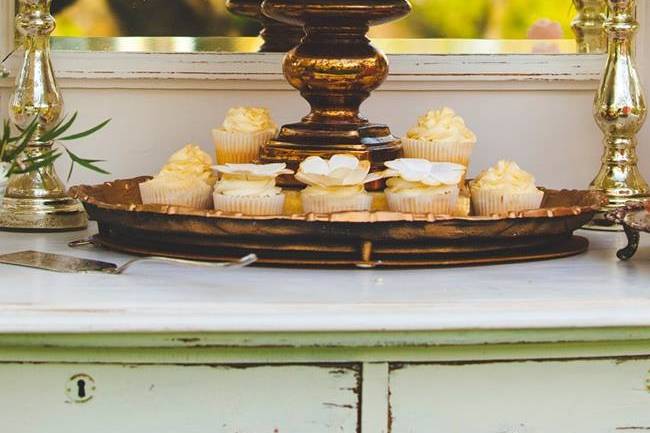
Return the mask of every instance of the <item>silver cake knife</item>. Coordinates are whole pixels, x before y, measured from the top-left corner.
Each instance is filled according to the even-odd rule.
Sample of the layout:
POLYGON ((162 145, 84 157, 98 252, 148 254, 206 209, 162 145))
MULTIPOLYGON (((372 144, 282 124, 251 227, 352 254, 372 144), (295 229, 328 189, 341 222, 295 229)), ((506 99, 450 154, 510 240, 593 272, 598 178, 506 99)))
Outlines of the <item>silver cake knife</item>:
POLYGON ((107 274, 121 274, 136 263, 146 261, 153 261, 216 268, 238 268, 247 266, 257 261, 257 256, 253 254, 248 255, 238 260, 230 262, 203 262, 154 256, 138 257, 130 260, 120 266, 112 263, 57 254, 29 250, 8 254, 0 255, 0 264, 6 264, 33 268, 63 273, 76 273, 99 272, 107 274))

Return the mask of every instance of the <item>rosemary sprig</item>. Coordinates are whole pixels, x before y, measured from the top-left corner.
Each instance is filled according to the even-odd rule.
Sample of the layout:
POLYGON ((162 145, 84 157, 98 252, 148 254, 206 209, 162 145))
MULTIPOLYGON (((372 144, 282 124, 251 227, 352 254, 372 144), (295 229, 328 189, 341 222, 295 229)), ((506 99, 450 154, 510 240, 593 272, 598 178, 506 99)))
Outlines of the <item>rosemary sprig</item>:
MULTIPOLYGON (((0 137, 0 162, 6 162, 11 164, 7 175, 28 173, 38 171, 51 165, 64 154, 57 147, 37 155, 31 155, 24 153, 38 128, 37 117, 29 124, 29 126, 14 136, 9 121, 5 120, 2 126, 2 133, 0 137)), ((71 117, 65 117, 49 130, 39 137, 39 141, 45 142, 52 141, 71 141, 86 137, 104 128, 111 120, 111 118, 87 130, 75 134, 63 135, 72 127, 79 113, 75 112, 71 117)), ((110 174, 96 164, 104 160, 86 159, 81 157, 69 150, 66 146, 61 146, 70 159, 70 167, 68 173, 68 181, 71 176, 75 165, 79 165, 87 169, 104 174, 110 174)))
POLYGON ((84 159, 71 152, 67 147, 63 146, 64 149, 70 158, 72 162, 69 169, 67 180, 71 180, 70 179, 72 175, 75 163, 78 164, 87 169, 104 174, 110 174, 109 172, 95 165, 95 163, 101 162, 105 162, 104 160, 100 160, 84 159))

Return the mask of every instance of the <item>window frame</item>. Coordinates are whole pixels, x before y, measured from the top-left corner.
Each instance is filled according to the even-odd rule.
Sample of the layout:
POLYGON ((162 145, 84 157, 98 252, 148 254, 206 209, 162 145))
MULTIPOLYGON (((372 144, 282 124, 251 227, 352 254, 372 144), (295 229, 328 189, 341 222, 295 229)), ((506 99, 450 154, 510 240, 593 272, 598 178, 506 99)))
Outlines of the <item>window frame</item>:
MULTIPOLYGON (((290 88, 283 78, 281 64, 283 55, 276 53, 139 53, 116 52, 54 51, 53 60, 56 75, 62 87, 87 88, 161 88, 258 89, 281 90, 290 88)), ((433 54, 411 55, 395 54, 389 56, 391 67, 390 77, 380 90, 492 90, 515 89, 559 90, 596 89, 603 66, 604 55, 552 54, 437 55, 433 54)), ((4 53, 10 51, 14 43, 13 32, 14 1, 0 0, 0 15, 4 21, 0 33, 0 47, 4 53)), ((649 44, 645 42, 650 9, 643 0, 637 5, 641 29, 637 37, 640 53, 644 53, 649 44)), ((13 56, 7 67, 14 72, 19 68, 20 56, 13 56)), ((12 87, 13 79, 0 80, 0 87, 12 87)))

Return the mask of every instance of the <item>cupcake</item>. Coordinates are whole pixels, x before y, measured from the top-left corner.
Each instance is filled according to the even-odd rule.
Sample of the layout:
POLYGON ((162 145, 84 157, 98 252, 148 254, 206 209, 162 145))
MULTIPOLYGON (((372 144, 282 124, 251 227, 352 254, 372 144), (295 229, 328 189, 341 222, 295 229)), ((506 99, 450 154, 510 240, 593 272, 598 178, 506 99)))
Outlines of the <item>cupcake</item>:
POLYGON ((221 128, 213 129, 212 133, 216 149, 217 164, 238 163, 252 163, 258 159, 260 148, 271 140, 277 134, 277 127, 271 118, 268 110, 264 108, 246 107, 238 107, 229 109, 221 128))
POLYGON ((536 187, 534 177, 521 169, 514 161, 499 161, 496 165, 482 172, 470 185, 471 195, 474 213, 479 216, 490 216, 500 214, 505 214, 511 211, 518 211, 540 208, 545 193, 536 187))
POLYGON ((405 157, 424 159, 434 162, 447 162, 456 163, 468 167, 472 151, 477 140, 476 135, 466 127, 464 120, 460 117, 450 108, 444 108, 437 111, 430 111, 418 119, 418 124, 407 132, 406 137, 402 139, 402 143, 405 157))
POLYGON ((215 186, 213 195, 214 209, 234 213, 262 216, 283 215, 285 196, 280 187, 276 186, 276 179, 279 175, 288 174, 293 174, 293 171, 286 169, 286 164, 281 163, 263 165, 249 164, 233 164, 217 165, 216 170, 223 175, 215 186))
POLYGON ((372 204, 372 198, 369 193, 365 191, 364 184, 381 179, 382 174, 369 174, 371 165, 369 161, 361 161, 352 155, 341 154, 332 156, 330 160, 326 160, 319 157, 310 157, 302 162, 295 177, 299 181, 308 185, 301 193, 301 200, 304 212, 309 213, 329 213, 349 211, 369 211, 372 204))
POLYGON ((140 184, 139 187, 143 204, 160 204, 184 206, 202 209, 210 209, 212 202, 211 192, 216 179, 211 168, 212 162, 211 157, 197 146, 190 144, 173 154, 157 176, 150 180, 140 184))
POLYGON ((456 210, 459 193, 459 184, 465 172, 465 167, 458 164, 433 162, 423 159, 408 159, 404 158, 384 163, 388 168, 384 175, 389 177, 385 193, 388 206, 391 211, 409 213, 443 215, 452 215, 456 210))

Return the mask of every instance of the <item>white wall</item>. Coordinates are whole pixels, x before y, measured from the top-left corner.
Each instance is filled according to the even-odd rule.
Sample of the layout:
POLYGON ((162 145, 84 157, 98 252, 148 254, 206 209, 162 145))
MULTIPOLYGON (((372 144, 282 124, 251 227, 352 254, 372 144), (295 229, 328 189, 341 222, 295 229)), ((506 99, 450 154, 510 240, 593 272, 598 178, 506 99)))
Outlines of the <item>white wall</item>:
MULTIPOLYGON (((540 183, 552 187, 583 188, 589 183, 599 167, 602 135, 592 119, 593 90, 518 91, 474 91, 378 91, 363 108, 372 120, 387 122, 396 134, 402 134, 415 120, 417 116, 429 108, 446 105, 454 108, 465 117, 467 124, 476 131, 479 139, 471 169, 472 174, 500 158, 512 158, 536 175, 540 183)), ((91 89, 63 89, 68 111, 80 110, 81 116, 79 126, 87 126, 110 117, 114 120, 106 130, 85 141, 74 143, 71 147, 80 154, 104 159, 113 176, 103 177, 84 171, 75 172, 72 182, 95 182, 113 177, 126 177, 155 172, 172 151, 191 141, 211 152, 210 129, 221 122, 227 108, 237 105, 261 105, 269 107, 279 123, 296 120, 306 112, 307 104, 294 91, 91 89)), ((641 137, 642 172, 650 178, 650 153, 647 129, 641 137)))

